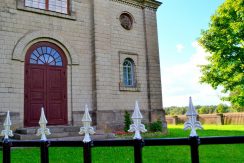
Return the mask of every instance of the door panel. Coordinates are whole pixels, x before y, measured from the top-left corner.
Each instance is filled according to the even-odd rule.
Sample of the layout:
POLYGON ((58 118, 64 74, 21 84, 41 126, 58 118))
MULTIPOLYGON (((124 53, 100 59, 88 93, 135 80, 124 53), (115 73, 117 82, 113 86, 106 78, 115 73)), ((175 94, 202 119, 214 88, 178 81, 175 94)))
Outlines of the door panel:
POLYGON ((45 67, 36 66, 32 66, 30 70, 30 84, 31 90, 38 90, 43 91, 45 88, 45 75, 46 77, 45 71, 45 67))
POLYGON ((46 76, 46 72, 45 67, 42 67, 33 65, 33 66, 28 69, 27 72, 27 82, 28 83, 27 87, 26 96, 24 97, 28 98, 24 101, 28 104, 25 104, 25 107, 26 105, 28 111, 26 115, 27 115, 27 120, 29 124, 29 126, 32 126, 38 124, 40 116, 40 108, 44 106, 45 106, 46 101, 45 97, 46 83, 45 84, 46 76))
POLYGON ((67 102, 65 96, 66 98, 66 88, 65 83, 66 85, 66 78, 65 73, 62 69, 58 68, 50 67, 48 69, 48 80, 47 84, 48 90, 48 98, 47 102, 48 108, 47 113, 49 121, 49 124, 65 124, 66 120, 66 117, 67 113, 65 107, 66 109, 66 104, 67 102))
POLYGON ((31 123, 33 125, 38 124, 38 123, 40 119, 41 109, 39 108, 43 107, 43 103, 31 103, 30 105, 30 109, 31 108, 29 113, 30 119, 29 123, 31 123))
POLYGON ((49 113, 51 114, 47 114, 50 116, 47 118, 51 119, 50 123, 52 124, 52 123, 54 124, 59 122, 62 123, 63 119, 63 114, 61 109, 59 108, 62 108, 62 104, 60 103, 50 103, 49 106, 49 113))
POLYGON ((44 92, 38 91, 31 91, 30 94, 30 100, 33 101, 43 101, 43 105, 45 100, 45 99, 44 95, 45 97, 44 92))

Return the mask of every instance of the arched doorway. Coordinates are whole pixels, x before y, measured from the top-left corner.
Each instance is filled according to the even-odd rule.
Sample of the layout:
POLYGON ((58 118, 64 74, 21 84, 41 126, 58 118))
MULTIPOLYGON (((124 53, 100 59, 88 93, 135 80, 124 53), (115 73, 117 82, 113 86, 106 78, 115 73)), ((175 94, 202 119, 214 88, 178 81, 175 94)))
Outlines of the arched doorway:
POLYGON ((45 107, 45 112, 49 125, 63 125, 67 124, 67 64, 67 60, 65 55, 61 48, 54 44, 49 42, 38 42, 33 45, 28 49, 25 60, 25 70, 24 111, 24 126, 37 126, 39 121, 40 115, 41 107, 45 107))

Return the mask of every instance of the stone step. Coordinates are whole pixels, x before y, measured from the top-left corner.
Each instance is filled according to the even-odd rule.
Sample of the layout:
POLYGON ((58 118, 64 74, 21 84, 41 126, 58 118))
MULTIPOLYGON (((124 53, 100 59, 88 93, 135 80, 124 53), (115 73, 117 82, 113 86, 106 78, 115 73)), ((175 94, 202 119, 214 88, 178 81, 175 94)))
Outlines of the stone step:
POLYGON ((26 135, 31 134, 35 134, 37 129, 38 128, 18 128, 20 129, 16 129, 15 133, 20 134, 25 134, 26 135))
MULTIPOLYGON (((84 136, 84 135, 75 134, 71 134, 69 133, 66 132, 62 133, 52 133, 51 135, 47 135, 47 139, 54 140, 83 140, 84 136)), ((39 140, 40 138, 41 137, 34 134, 27 134, 29 135, 24 134, 20 134, 14 133, 14 135, 13 139, 22 140, 39 140)), ((112 139, 116 137, 112 134, 93 134, 95 135, 91 135, 92 140, 97 140, 108 139, 112 139)))
MULTIPOLYGON (((34 134, 20 134, 14 133, 14 135, 13 139, 22 140, 39 140, 41 137, 34 134)), ((50 138, 57 138, 68 137, 69 135, 69 133, 54 133, 52 134, 47 136, 48 140, 50 138)))
MULTIPOLYGON (((70 132, 79 132, 80 128, 79 126, 47 126, 47 128, 49 128, 51 133, 55 133, 70 132)), ((27 128, 22 128, 16 129, 15 133, 22 134, 35 134, 37 130, 40 127, 31 127, 27 128)))
MULTIPOLYGON (((71 139, 75 137, 77 139, 84 139, 82 138, 84 137, 79 134, 80 128, 79 126, 48 126, 46 127, 50 129, 51 135, 50 135, 47 136, 48 139, 65 139, 63 138, 71 139)), ((37 140, 41 138, 37 136, 36 137, 36 132, 39 127, 31 127, 27 128, 21 128, 16 130, 14 134, 14 139, 23 140, 37 140)), ((107 134, 102 130, 95 130, 96 134, 91 136, 96 139, 100 139, 113 138, 113 135, 111 134, 107 134)), ((96 128, 95 126, 94 128, 96 128)))

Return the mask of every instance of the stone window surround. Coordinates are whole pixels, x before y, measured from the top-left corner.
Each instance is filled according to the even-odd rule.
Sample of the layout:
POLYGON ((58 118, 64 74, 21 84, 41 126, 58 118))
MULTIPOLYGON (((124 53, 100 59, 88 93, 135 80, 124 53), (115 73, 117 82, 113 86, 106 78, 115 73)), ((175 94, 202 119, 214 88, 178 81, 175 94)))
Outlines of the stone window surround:
POLYGON ((138 79, 137 75, 138 75, 137 71, 138 61, 138 54, 129 52, 119 51, 119 65, 120 75, 119 90, 122 91, 135 92, 139 92, 140 90, 140 84, 137 79, 138 79), (136 83, 132 86, 128 86, 124 85, 123 78, 123 66, 124 60, 127 58, 131 58, 129 59, 133 60, 134 64, 134 83, 136 83))
POLYGON ((69 4, 69 14, 64 14, 52 11, 44 10, 36 8, 26 7, 25 4, 25 0, 17 0, 17 9, 20 10, 30 12, 46 15, 56 17, 67 19, 74 20, 76 20, 76 15, 75 10, 74 12, 71 8, 71 1, 69 4))

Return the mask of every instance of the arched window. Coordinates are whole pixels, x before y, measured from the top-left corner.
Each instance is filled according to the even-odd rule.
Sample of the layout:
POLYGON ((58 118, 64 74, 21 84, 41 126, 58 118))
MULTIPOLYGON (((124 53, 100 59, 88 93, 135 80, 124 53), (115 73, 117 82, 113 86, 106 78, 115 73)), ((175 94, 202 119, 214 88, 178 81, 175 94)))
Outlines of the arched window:
POLYGON ((123 63, 123 82, 125 86, 134 86, 135 82, 134 69, 134 63, 132 59, 128 58, 126 58, 123 63))
POLYGON ((63 66, 63 64, 62 59, 58 51, 48 46, 41 46, 37 48, 36 48, 31 54, 29 62, 31 64, 45 64, 53 66, 63 66))

